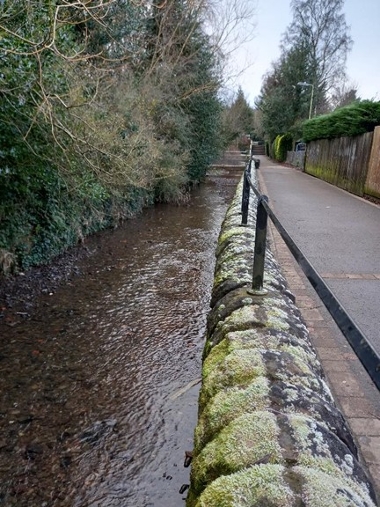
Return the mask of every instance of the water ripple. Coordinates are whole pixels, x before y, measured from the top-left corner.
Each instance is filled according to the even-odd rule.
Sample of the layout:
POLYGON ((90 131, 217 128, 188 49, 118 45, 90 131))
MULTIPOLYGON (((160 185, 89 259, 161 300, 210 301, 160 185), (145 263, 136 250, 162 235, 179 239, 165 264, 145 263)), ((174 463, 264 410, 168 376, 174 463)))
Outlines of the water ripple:
POLYGON ((206 319, 213 275, 215 244, 228 201, 240 176, 236 174, 229 179, 215 176, 195 194, 190 206, 182 208, 164 205, 147 211, 121 228, 98 237, 93 257, 84 268, 86 276, 74 280, 50 297, 41 296, 38 313, 30 320, 7 330, 7 339, 3 346, 4 360, 0 362, 2 405, 0 423, 4 440, 0 460, 0 475, 2 482, 0 505, 23 507, 133 507, 177 507, 184 504, 178 491, 182 483, 188 482, 188 470, 182 467, 184 451, 192 448, 192 436, 197 414, 197 397, 206 319))

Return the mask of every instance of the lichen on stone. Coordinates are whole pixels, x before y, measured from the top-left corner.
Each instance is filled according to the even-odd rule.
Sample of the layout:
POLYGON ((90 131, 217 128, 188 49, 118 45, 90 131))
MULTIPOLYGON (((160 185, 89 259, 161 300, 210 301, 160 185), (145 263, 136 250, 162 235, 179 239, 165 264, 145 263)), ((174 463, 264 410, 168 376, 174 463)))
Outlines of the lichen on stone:
POLYGON ((277 262, 268 248, 266 253, 264 281, 268 294, 263 297, 251 296, 247 290, 251 285, 254 230, 253 225, 256 212, 256 197, 250 200, 248 227, 241 227, 241 197, 237 193, 226 215, 217 246, 217 260, 211 302, 212 309, 208 318, 206 344, 204 349, 203 380, 199 398, 199 417, 195 435, 194 457, 187 507, 355 507, 374 507, 374 491, 358 461, 356 447, 346 422, 334 403, 331 393, 323 377, 320 363, 311 344, 306 326, 282 275, 277 262))
POLYGON ((240 256, 242 260, 246 263, 252 264, 247 260, 251 257, 253 259, 254 245, 252 242, 242 238, 234 243, 230 242, 226 245, 225 245, 221 254, 218 259, 218 264, 221 265, 227 262, 232 260, 238 256, 240 256))
POLYGON ((358 484, 349 478, 343 477, 338 473, 334 475, 325 473, 317 469, 302 466, 298 466, 293 469, 302 479, 302 499, 306 507, 376 507, 372 499, 368 488, 358 484))
POLYGON ((283 316, 278 310, 279 309, 274 309, 272 312, 268 313, 268 318, 266 323, 267 327, 272 327, 279 330, 285 330, 285 331, 289 329, 289 325, 287 321, 283 316))
POLYGON ((258 329, 264 327, 264 323, 266 318, 265 313, 256 305, 248 305, 239 308, 231 313, 228 317, 218 323, 213 333, 209 338, 211 344, 215 345, 221 342, 225 337, 227 333, 231 332, 258 329))
POLYGON ((312 367, 318 370, 320 369, 320 364, 318 359, 315 353, 303 348, 304 347, 285 344, 280 344, 279 349, 297 357, 304 362, 308 363, 312 367))
POLYGON ((216 266, 214 282, 213 287, 216 287, 225 281, 229 279, 235 282, 243 281, 249 284, 252 278, 251 271, 251 267, 248 262, 245 261, 243 257, 234 256, 227 260, 224 264, 216 266))
POLYGON ((245 238, 248 236, 253 236, 254 232, 250 229, 243 228, 237 225, 236 227, 232 227, 226 230, 222 231, 218 239, 218 245, 222 245, 223 243, 229 239, 234 236, 238 236, 237 237, 241 236, 245 238))
POLYGON ((248 329, 240 331, 234 331, 226 333, 224 339, 228 345, 228 350, 245 349, 249 349, 253 348, 260 349, 275 349, 280 346, 280 341, 277 336, 263 332, 262 327, 254 329, 248 329))
POLYGON ((260 306, 256 305, 248 305, 238 309, 231 314, 222 324, 222 325, 226 332, 233 331, 245 330, 249 328, 261 327, 265 327, 265 321, 266 317, 263 311, 260 306))

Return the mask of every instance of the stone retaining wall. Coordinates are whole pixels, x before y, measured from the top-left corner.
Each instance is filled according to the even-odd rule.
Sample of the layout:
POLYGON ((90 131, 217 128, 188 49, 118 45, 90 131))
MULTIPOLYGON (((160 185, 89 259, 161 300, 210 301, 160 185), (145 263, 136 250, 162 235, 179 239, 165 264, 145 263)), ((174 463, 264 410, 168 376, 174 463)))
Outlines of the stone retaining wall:
POLYGON ((373 489, 357 459, 357 451, 349 429, 342 415, 335 405, 298 309, 275 260, 269 251, 266 256, 265 287, 269 291, 267 296, 253 296, 247 291, 251 282, 254 237, 255 201, 252 197, 248 227, 241 227, 241 182, 223 223, 216 254, 217 260, 202 372, 203 380, 199 400, 199 413, 195 436, 190 489, 186 507, 286 507, 375 506, 376 502, 373 489))

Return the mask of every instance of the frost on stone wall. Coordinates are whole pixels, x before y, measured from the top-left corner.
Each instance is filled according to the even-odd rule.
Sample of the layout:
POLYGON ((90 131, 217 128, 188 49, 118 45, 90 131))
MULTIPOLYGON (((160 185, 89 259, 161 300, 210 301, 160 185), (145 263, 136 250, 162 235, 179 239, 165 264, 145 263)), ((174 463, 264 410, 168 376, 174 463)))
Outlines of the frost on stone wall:
MULTIPOLYGON (((199 399, 199 416, 196 430, 190 489, 186 507, 296 507, 302 505, 306 507, 375 507, 375 499, 373 489, 358 460, 356 448, 351 434, 342 415, 335 405, 299 311, 286 287, 286 283, 272 254, 267 251, 264 286, 268 291, 267 297, 254 296, 248 292, 252 267, 254 228, 240 226, 240 184, 235 198, 228 211, 220 233, 214 282, 204 355, 202 386, 199 399)), ((248 224, 253 224, 255 217, 255 203, 251 202, 248 224)))

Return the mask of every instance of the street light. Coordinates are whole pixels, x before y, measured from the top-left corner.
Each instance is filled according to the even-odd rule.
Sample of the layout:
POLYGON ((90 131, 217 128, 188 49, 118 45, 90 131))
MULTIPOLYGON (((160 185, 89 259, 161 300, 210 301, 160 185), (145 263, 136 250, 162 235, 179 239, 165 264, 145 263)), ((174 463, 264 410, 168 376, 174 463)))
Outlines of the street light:
POLYGON ((309 119, 311 119, 312 114, 312 110, 314 91, 314 85, 306 82, 298 82, 297 84, 298 86, 307 87, 311 87, 310 105, 309 110, 309 119))

